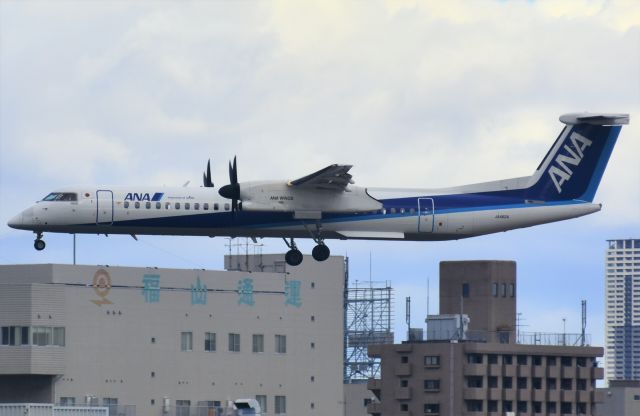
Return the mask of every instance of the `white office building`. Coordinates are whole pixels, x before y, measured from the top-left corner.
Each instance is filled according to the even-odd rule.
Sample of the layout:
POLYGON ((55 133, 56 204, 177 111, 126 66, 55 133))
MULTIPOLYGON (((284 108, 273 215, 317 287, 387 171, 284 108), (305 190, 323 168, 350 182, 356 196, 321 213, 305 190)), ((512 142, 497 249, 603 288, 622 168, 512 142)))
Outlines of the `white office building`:
POLYGON ((46 264, 0 266, 0 402, 50 402, 68 405, 98 404, 108 406, 117 414, 152 416, 216 414, 212 409, 234 399, 251 398, 262 404, 267 414, 312 415, 343 415, 343 303, 345 264, 343 257, 333 256, 323 263, 307 260, 297 267, 286 266, 283 255, 232 256, 226 259, 227 269, 244 264, 243 271, 218 271, 46 264))
POLYGON ((608 248, 606 252, 606 352, 606 380, 640 380, 640 239, 619 239, 617 240, 608 240, 608 248))

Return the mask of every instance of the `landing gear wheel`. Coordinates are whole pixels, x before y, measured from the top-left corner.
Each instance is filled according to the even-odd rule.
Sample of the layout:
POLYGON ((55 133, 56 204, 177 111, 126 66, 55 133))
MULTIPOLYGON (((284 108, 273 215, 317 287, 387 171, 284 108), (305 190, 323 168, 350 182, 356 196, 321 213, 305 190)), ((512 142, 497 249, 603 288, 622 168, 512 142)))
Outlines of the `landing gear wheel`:
POLYGON ((317 261, 323 261, 327 260, 330 255, 330 251, 329 247, 324 244, 318 244, 313 248, 312 253, 313 258, 317 261))
POLYGON ((285 255, 285 260, 288 265, 293 266, 297 266, 302 263, 303 259, 303 256, 301 252, 297 249, 290 249, 285 255))
POLYGON ((36 239, 34 242, 34 248, 38 251, 43 251, 46 246, 46 242, 40 239, 36 239))

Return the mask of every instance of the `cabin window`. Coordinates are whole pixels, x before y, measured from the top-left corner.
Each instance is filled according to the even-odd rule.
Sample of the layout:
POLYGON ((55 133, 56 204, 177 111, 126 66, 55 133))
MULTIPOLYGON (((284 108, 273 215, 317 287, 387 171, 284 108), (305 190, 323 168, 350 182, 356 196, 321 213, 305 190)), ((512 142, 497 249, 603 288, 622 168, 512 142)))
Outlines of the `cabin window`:
POLYGON ((135 208, 138 209, 140 208, 140 204, 137 200, 134 204, 135 208))
POLYGON ((165 209, 168 209, 166 210, 170 209, 171 205, 171 204, 170 202, 166 202, 165 205, 165 209))
POLYGON ((415 213, 415 209, 413 208, 411 208, 409 212, 411 213, 409 214, 414 214, 415 213))
POLYGON ((175 204, 175 209, 180 209, 180 203, 178 202, 176 203, 175 204))
POLYGON ((156 202, 156 209, 161 209, 161 204, 160 202, 156 202))
POLYGON ((396 214, 396 208, 390 208, 390 213, 394 214, 395 212, 396 214))
POLYGON ((129 208, 129 202, 127 201, 124 202, 124 206, 125 210, 127 208, 129 208))
POLYGON ((200 208, 200 204, 198 203, 194 203, 194 210, 199 210, 200 208))
POLYGON ((231 208, 230 207, 229 203, 225 203, 224 206, 224 210, 227 211, 231 208))
POLYGON ((145 204, 145 208, 148 209, 152 208, 151 207, 151 204, 148 200, 145 204))
POLYGON ((405 209, 404 208, 400 208, 400 213, 403 214, 405 213, 405 209))
POLYGON ((219 210, 219 205, 218 203, 214 203, 214 210, 217 211, 219 210))
POLYGON ((189 210, 190 208, 190 203, 185 203, 185 210, 189 210))
POLYGON ((203 206, 203 210, 209 210, 209 205, 208 203, 204 203, 203 206))

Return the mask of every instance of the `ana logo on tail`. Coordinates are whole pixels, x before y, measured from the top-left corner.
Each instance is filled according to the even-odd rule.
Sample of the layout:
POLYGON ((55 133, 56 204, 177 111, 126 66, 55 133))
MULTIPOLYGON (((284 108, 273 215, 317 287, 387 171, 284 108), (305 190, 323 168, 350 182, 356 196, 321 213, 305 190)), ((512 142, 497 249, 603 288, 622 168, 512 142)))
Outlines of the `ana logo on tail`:
POLYGON ((570 138, 573 149, 567 143, 563 147, 567 154, 558 153, 554 161, 556 165, 551 165, 548 172, 559 194, 562 193, 562 187, 564 183, 570 179, 573 174, 572 169, 567 165, 579 166, 584 156, 584 152, 587 147, 591 146, 592 141, 574 131, 570 136, 570 138))

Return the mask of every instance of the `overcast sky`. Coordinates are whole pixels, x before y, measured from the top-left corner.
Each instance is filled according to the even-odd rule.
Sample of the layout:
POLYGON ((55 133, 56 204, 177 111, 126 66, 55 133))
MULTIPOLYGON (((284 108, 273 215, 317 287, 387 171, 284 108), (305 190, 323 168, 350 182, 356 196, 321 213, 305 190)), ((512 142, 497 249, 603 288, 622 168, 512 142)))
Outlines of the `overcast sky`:
MULTIPOLYGON (((72 184, 143 184, 199 186, 207 158, 212 157, 215 186, 227 183, 226 161, 237 154, 240 180, 294 179, 333 163, 349 163, 358 186, 438 187, 530 175, 562 129, 560 114, 585 110, 631 113, 631 124, 624 127, 595 200, 604 204, 601 213, 569 221, 461 241, 425 243, 395 242, 330 242, 333 254, 349 254, 352 280, 368 280, 371 252, 373 281, 389 281, 396 290, 397 331, 404 330, 404 298, 412 295, 414 326, 421 326, 426 312, 426 281, 431 280, 431 313, 437 312, 438 261, 458 259, 502 259, 518 261, 518 308, 529 331, 562 331, 562 318, 566 316, 568 332, 580 332, 580 299, 588 299, 588 330, 602 346, 604 327, 604 253, 607 239, 640 236, 640 6, 636 1, 533 1, 277 2, 65 1, 60 2, 0 0, 0 264, 72 261, 71 236, 46 234, 47 250, 38 253, 32 248, 33 234, 6 227, 9 218, 55 188, 72 184)), ((145 237, 78 235, 78 262, 85 264, 221 268, 226 241, 222 238, 145 237)), ((286 248, 280 240, 264 240, 264 252, 282 252, 286 248)), ((309 254, 312 244, 305 242, 302 250, 309 254)))

